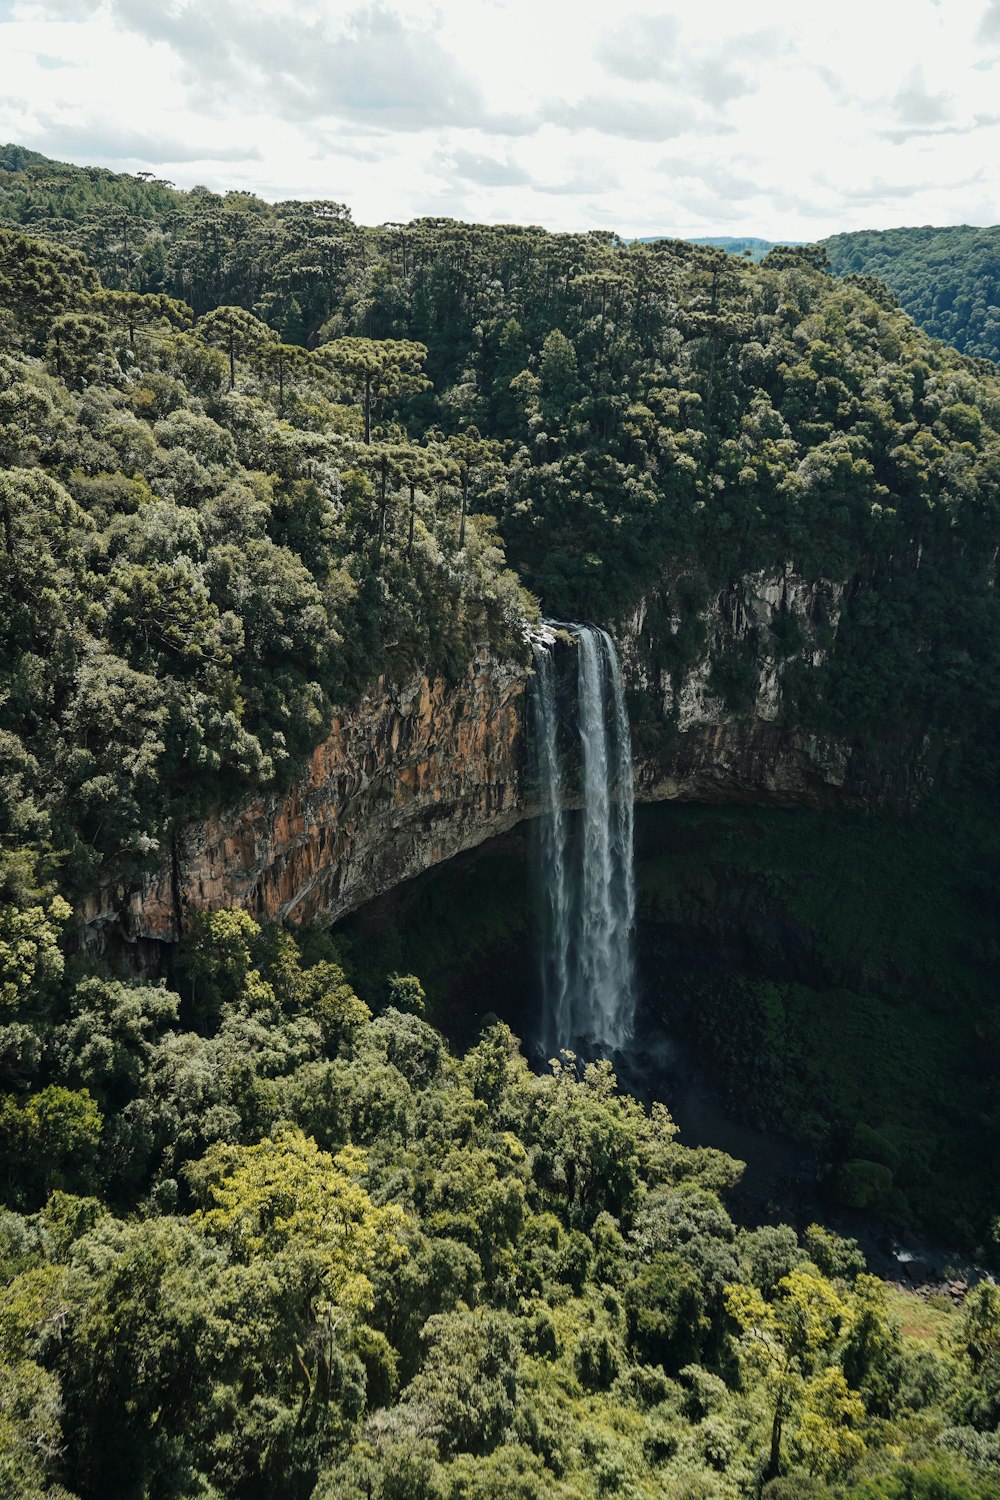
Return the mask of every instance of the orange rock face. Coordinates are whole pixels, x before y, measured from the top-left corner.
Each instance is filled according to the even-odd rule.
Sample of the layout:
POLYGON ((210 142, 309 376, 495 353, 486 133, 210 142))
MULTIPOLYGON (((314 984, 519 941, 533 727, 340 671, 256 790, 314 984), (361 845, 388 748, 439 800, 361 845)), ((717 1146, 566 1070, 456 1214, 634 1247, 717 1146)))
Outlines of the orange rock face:
POLYGON ((321 915, 334 919, 424 869, 506 829, 522 817, 521 768, 526 671, 518 664, 482 655, 457 684, 425 676, 401 687, 381 678, 356 708, 337 716, 297 784, 285 795, 255 799, 188 830, 179 843, 175 868, 163 867, 136 890, 104 889, 77 913, 92 935, 107 923, 117 926, 129 939, 175 940, 189 912, 239 905, 260 921, 307 921, 321 915))

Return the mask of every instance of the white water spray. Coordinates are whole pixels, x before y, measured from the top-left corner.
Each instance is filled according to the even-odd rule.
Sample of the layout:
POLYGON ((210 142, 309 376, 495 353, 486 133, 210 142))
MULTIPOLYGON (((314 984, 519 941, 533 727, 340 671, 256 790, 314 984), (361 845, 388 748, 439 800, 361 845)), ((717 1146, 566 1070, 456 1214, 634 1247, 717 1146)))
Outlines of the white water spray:
POLYGON ((635 982, 632 943, 635 915, 633 860, 633 782, 630 739, 621 672, 613 642, 607 632, 592 626, 565 626, 576 638, 578 654, 575 725, 561 734, 560 706, 554 659, 548 642, 536 641, 533 704, 537 775, 543 807, 536 840, 542 988, 542 1041, 548 1056, 566 1047, 589 1056, 619 1052, 631 1037, 635 1006, 635 982), (580 791, 563 769, 579 739, 580 791), (580 800, 579 822, 568 819, 564 804, 580 800))

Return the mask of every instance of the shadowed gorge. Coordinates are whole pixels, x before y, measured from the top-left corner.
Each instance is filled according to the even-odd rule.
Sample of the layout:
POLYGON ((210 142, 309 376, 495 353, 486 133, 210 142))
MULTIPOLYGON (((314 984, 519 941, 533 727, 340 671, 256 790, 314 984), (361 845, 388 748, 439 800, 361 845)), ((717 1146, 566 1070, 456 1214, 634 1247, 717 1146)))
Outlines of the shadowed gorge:
MULTIPOLYGON (((946 803, 912 821, 790 810, 686 805, 636 808, 639 1053, 663 1031, 692 1049, 720 1112, 795 1140, 822 1170, 813 1185, 833 1213, 866 1208, 873 1223, 927 1227, 947 1241, 977 1199, 988 1212, 1000 1149, 993 1111, 997 1065, 993 949, 986 935, 996 898, 991 873, 969 877, 991 845, 975 821, 960 822, 946 803), (869 1197, 844 1168, 859 1159, 887 1169, 869 1197)), ((540 1006, 529 876, 533 830, 529 824, 411 883, 399 899, 373 903, 343 924, 349 965, 360 988, 376 987, 379 973, 396 970, 421 974, 431 1014, 459 1044, 470 1042, 491 1012, 503 1016, 526 1040, 535 1036, 540 1006)), ((684 1092, 684 1072, 670 1086, 684 1092)), ((981 1232, 965 1221, 971 1241, 981 1232)))

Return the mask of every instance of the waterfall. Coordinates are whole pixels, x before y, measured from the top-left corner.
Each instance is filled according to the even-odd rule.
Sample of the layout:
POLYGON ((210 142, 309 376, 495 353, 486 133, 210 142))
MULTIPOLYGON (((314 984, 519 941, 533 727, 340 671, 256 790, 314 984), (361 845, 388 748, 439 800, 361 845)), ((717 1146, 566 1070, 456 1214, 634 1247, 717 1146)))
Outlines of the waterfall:
POLYGON ((575 725, 568 727, 561 722, 556 664, 549 640, 534 640, 535 675, 532 704, 536 771, 542 806, 537 832, 535 865, 541 958, 542 1041, 548 1057, 565 1047, 589 1055, 619 1052, 630 1038, 635 1005, 635 984, 632 946, 635 912, 633 861, 633 783, 630 739, 621 671, 611 636, 597 627, 576 624, 563 627, 575 636, 577 648, 575 725), (564 807, 579 800, 580 818, 573 823, 564 807), (574 764, 578 753, 580 784, 566 764, 574 764))
POLYGON ((569 1046, 558 1038, 568 1037, 572 1027, 570 1001, 571 914, 565 814, 563 810, 558 735, 558 705, 553 657, 543 643, 533 643, 536 673, 533 696, 537 766, 544 810, 539 821, 535 867, 538 880, 538 901, 544 1046, 569 1046))

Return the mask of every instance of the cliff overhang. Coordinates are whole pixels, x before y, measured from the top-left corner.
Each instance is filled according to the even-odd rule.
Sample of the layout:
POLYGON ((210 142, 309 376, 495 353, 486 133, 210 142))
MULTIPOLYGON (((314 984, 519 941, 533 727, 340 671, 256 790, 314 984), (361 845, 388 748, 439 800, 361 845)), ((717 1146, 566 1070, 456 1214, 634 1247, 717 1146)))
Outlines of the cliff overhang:
MULTIPOLYGON (((354 708, 337 715, 300 777, 286 792, 253 798, 185 829, 160 867, 137 885, 105 887, 84 902, 78 913, 85 945, 99 946, 110 931, 129 942, 175 942, 194 912, 236 905, 262 921, 336 920, 421 872, 504 833, 538 812, 525 761, 530 667, 482 649, 457 682, 424 675, 402 685, 381 678, 354 708)), ((634 724, 636 801, 750 802, 793 807, 868 809, 914 800, 920 788, 887 773, 861 745, 833 735, 816 735, 788 724, 781 712, 783 662, 756 647, 756 689, 751 701, 734 710, 714 688, 713 661, 753 632, 766 642, 768 621, 779 611, 798 616, 802 654, 816 667, 836 630, 843 585, 822 581, 808 585, 787 569, 780 576, 758 575, 719 595, 704 613, 703 650, 681 671, 657 668, 657 630, 671 629, 669 589, 646 600, 616 631, 627 684, 642 717, 634 724)))

